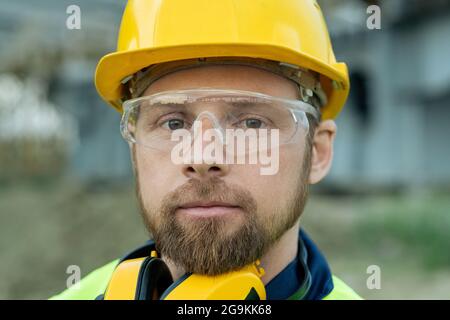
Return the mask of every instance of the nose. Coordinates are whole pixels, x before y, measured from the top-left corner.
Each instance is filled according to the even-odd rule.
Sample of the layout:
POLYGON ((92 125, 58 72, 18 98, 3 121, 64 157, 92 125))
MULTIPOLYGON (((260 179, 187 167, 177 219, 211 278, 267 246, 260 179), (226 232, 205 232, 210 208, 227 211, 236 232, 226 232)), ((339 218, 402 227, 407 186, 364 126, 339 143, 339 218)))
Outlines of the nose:
POLYGON ((230 168, 229 164, 225 164, 225 156, 222 160, 220 157, 211 157, 211 153, 206 149, 214 145, 216 148, 212 153, 223 152, 223 141, 215 144, 217 136, 211 140, 206 139, 205 131, 213 129, 218 134, 223 134, 216 118, 205 111, 205 113, 199 116, 196 121, 199 126, 193 134, 194 141, 193 142, 193 156, 192 160, 196 159, 190 163, 183 165, 183 173, 186 177, 193 178, 202 179, 216 177, 222 177, 228 174, 230 168), (198 149, 196 144, 202 144, 198 149), (202 161, 197 161, 199 159, 202 161))
POLYGON ((203 132, 204 132, 209 129, 215 129, 221 131, 223 130, 221 124, 220 116, 219 118, 213 113, 209 111, 202 111, 197 117, 195 121, 195 122, 199 127, 200 125, 203 132))
POLYGON ((186 177, 191 178, 202 179, 206 179, 216 177, 223 177, 227 175, 229 171, 229 165, 223 164, 213 164, 201 163, 199 164, 189 164, 183 165, 183 173, 186 177))

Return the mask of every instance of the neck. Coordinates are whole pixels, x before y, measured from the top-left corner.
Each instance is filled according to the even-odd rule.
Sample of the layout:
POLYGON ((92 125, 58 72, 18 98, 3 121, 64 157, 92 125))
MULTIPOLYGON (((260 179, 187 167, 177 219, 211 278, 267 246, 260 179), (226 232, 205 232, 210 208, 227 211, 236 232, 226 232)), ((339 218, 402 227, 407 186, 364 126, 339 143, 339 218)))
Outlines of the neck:
POLYGON ((274 244, 260 260, 261 264, 265 271, 264 275, 261 279, 264 284, 266 284, 282 271, 285 267, 295 259, 297 255, 298 246, 298 242, 299 222, 297 222, 292 228, 285 232, 281 238, 274 244))
MULTIPOLYGON (((298 243, 299 222, 298 221, 291 229, 287 230, 279 240, 275 243, 272 246, 260 259, 261 265, 264 269, 265 273, 261 280, 265 285, 269 282, 291 262, 297 257, 298 243)), ((166 263, 171 273, 174 280, 175 281, 186 273, 182 268, 163 256, 162 258, 166 263)))

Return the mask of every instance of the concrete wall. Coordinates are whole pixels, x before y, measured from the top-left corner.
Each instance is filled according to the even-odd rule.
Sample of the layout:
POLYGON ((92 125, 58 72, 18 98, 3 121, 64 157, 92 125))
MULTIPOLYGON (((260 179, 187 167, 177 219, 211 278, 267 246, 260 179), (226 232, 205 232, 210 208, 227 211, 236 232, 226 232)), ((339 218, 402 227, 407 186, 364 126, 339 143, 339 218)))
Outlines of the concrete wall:
POLYGON ((334 40, 336 54, 340 59, 347 61, 351 72, 361 74, 367 79, 369 112, 368 120, 361 120, 358 103, 358 86, 353 85, 349 100, 338 121, 338 137, 336 142, 335 161, 331 174, 327 181, 331 183, 349 183, 358 182, 375 185, 398 184, 416 187, 425 184, 450 184, 450 150, 448 141, 450 137, 450 50, 450 12, 444 12, 435 17, 424 16, 420 19, 390 25, 382 30, 365 30, 358 33, 339 35, 334 40))

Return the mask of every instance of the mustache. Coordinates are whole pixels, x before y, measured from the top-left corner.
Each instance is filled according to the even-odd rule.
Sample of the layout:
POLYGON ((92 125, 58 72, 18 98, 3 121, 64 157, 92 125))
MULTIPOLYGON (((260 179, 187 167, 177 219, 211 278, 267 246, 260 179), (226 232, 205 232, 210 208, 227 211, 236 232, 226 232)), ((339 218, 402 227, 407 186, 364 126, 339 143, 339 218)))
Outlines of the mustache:
POLYGON ((179 207, 186 203, 200 201, 209 201, 229 203, 242 208, 244 212, 251 214, 256 212, 257 208, 257 203, 249 191, 241 187, 234 184, 228 184, 220 178, 214 177, 205 181, 201 181, 197 179, 192 178, 187 182, 165 196, 161 205, 161 213, 166 214, 173 215, 179 207))

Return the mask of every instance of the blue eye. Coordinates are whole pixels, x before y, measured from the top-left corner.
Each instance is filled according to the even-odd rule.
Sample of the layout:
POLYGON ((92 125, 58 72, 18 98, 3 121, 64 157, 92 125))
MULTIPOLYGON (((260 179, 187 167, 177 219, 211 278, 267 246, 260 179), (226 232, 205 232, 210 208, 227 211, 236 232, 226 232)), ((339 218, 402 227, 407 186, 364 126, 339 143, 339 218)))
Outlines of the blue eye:
POLYGON ((247 119, 245 120, 245 124, 247 128, 258 129, 260 129, 261 128, 263 124, 261 120, 252 118, 254 119, 247 119))
POLYGON ((162 125, 167 125, 167 127, 171 130, 176 130, 184 128, 184 124, 185 124, 183 120, 177 119, 172 119, 167 121, 162 125))
POLYGON ((237 124, 237 126, 243 129, 261 129, 269 127, 268 123, 270 123, 270 121, 263 119, 261 119, 252 115, 248 115, 245 119, 241 119, 237 124))

